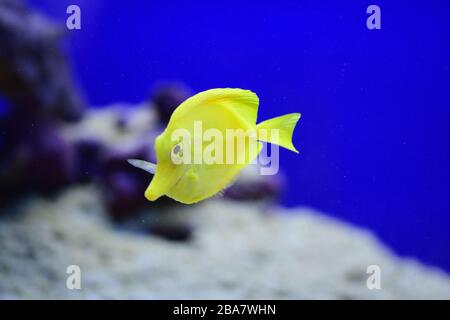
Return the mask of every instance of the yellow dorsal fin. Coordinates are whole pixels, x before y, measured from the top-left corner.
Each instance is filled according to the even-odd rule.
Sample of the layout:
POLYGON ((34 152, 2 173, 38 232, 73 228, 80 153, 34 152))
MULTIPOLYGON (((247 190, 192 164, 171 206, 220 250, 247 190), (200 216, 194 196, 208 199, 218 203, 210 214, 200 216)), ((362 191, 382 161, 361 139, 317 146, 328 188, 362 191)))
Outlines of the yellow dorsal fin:
MULTIPOLYGON (((248 123, 253 125, 256 124, 257 114, 259 104, 259 100, 256 94, 249 90, 229 88, 220 88, 218 89, 213 89, 201 92, 185 100, 175 111, 172 116, 173 117, 181 118, 197 110, 197 108, 206 107, 214 107, 215 105, 219 105, 227 107, 242 119, 248 123)), ((217 116, 220 120, 220 115, 217 116)))

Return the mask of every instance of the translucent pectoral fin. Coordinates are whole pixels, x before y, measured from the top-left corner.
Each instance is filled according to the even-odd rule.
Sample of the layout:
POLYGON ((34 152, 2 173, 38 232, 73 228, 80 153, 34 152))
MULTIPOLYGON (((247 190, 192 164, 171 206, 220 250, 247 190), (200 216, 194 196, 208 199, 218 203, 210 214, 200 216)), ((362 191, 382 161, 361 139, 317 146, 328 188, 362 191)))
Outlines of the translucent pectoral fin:
POLYGON ((127 159, 128 163, 129 163, 135 167, 143 170, 149 173, 154 175, 156 170, 156 164, 148 162, 143 160, 133 159, 127 159))

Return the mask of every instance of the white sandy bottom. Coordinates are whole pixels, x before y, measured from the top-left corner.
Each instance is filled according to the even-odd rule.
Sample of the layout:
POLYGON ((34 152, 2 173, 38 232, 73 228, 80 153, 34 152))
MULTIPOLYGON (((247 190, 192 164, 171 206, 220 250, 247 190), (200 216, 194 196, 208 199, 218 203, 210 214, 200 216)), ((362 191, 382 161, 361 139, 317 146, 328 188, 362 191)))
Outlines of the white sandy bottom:
POLYGON ((200 205, 184 207, 161 214, 162 219, 188 221, 196 227, 193 240, 186 242, 170 242, 152 236, 123 231, 107 222, 96 189, 84 187, 69 190, 53 201, 36 199, 25 204, 16 213, 0 216, 0 299, 26 298, 37 299, 57 298, 66 299, 78 298, 99 299, 107 298, 154 299, 390 299, 450 299, 450 279, 448 275, 410 260, 400 259, 391 254, 369 233, 336 221, 304 207, 293 210, 275 208, 271 214, 263 214, 257 205, 218 200, 207 201, 200 205), (78 265, 81 269, 81 290, 66 289, 67 265, 78 265), (381 270, 381 290, 369 290, 366 285, 367 276, 366 270, 369 265, 378 265, 381 270))

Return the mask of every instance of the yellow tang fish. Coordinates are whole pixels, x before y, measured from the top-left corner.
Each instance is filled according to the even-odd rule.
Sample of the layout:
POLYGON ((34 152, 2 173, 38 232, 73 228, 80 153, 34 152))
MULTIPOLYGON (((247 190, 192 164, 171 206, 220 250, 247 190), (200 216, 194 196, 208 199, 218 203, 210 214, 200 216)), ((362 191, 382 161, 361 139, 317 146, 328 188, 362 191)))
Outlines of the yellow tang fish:
POLYGON ((256 94, 249 90, 226 88, 222 89, 213 89, 198 93, 180 104, 173 113, 165 130, 156 138, 155 145, 157 160, 157 165, 142 160, 128 159, 130 164, 155 175, 145 192, 145 197, 152 202, 164 195, 183 203, 190 204, 195 203, 215 195, 229 185, 241 170, 258 156, 262 147, 261 141, 273 143, 298 153, 292 143, 292 135, 296 124, 300 117, 300 113, 293 113, 270 119, 256 125, 259 100, 256 94))

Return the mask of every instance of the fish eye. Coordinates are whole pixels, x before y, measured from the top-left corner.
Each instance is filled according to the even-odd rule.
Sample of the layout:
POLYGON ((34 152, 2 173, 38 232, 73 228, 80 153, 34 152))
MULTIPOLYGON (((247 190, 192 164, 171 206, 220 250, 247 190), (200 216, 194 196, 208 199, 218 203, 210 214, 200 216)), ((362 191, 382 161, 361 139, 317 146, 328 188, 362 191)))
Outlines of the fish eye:
POLYGON ((177 144, 177 146, 176 144, 172 150, 172 152, 173 154, 182 156, 182 149, 180 145, 181 144, 177 144))

